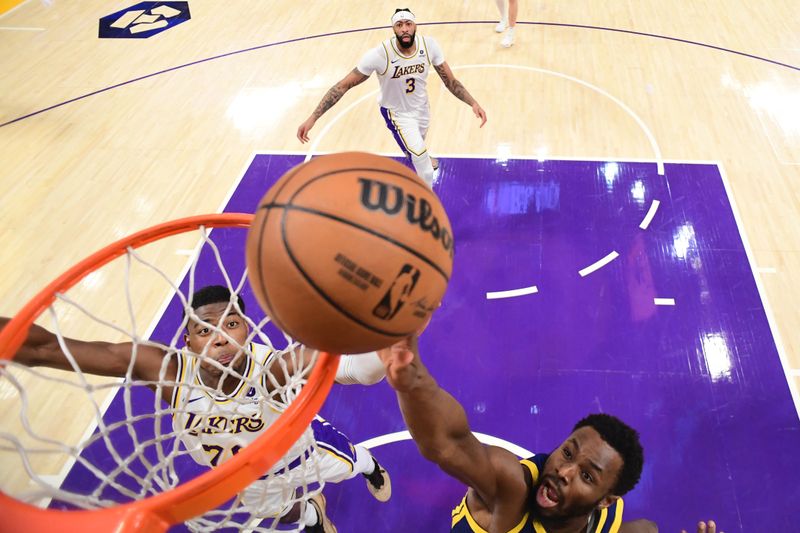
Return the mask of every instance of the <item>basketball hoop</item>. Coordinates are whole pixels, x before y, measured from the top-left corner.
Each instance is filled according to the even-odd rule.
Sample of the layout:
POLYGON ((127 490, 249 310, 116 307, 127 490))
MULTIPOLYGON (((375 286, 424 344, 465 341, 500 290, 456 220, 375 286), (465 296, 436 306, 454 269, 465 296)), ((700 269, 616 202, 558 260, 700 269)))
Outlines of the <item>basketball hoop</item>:
MULTIPOLYGON (((116 504, 103 508, 68 510, 42 509, 0 492, 0 531, 51 531, 56 528, 63 533, 91 531, 146 532, 165 532, 169 526, 186 521, 223 504, 271 469, 303 434, 322 405, 333 383, 339 356, 321 353, 309 373, 302 377, 302 389, 277 420, 251 444, 243 448, 228 460, 190 480, 166 487, 161 493, 150 487, 143 499, 116 504)), ((211 246, 219 259, 217 250, 207 233, 210 228, 248 228, 253 218, 250 214, 231 213, 190 217, 158 225, 115 242, 83 260, 56 279, 24 306, 0 333, 0 361, 6 365, 23 343, 32 324, 73 286, 114 259, 127 255, 127 261, 138 260, 134 251, 148 244, 191 231, 200 231, 201 242, 192 265, 192 276, 202 247, 211 246)), ((244 285, 244 274, 236 289, 223 270, 224 277, 234 293, 244 285)), ((0 379, 5 375, 5 366, 0 366, 0 379)))

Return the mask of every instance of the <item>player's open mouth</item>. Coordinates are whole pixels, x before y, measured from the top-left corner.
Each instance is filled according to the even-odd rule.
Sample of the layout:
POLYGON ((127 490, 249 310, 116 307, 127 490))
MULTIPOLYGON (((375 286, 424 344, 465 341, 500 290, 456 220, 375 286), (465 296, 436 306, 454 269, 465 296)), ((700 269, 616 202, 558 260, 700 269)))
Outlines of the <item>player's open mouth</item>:
POLYGON ((558 493, 549 480, 544 480, 539 487, 536 494, 536 501, 540 508, 552 508, 558 505, 559 501, 559 497, 558 493))

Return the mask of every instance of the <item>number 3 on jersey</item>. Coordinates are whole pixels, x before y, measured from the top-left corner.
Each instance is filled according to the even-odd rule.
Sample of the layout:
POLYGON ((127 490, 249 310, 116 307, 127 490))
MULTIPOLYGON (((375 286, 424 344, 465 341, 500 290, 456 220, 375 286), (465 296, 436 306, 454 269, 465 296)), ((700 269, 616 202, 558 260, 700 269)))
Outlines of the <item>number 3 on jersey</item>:
POLYGON ((404 81, 406 81, 407 87, 405 92, 408 94, 408 93, 412 93, 415 89, 415 78, 408 78, 404 81))

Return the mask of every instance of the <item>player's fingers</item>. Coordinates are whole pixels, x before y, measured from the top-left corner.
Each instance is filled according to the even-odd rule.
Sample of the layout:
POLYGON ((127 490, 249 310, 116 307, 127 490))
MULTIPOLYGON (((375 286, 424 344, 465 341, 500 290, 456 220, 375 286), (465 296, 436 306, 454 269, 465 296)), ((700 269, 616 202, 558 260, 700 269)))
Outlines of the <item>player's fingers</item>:
POLYGON ((706 523, 704 522, 699 522, 697 526, 697 533, 706 533, 706 523))
POLYGON ((716 533, 716 525, 714 521, 713 520, 709 520, 707 526, 707 533, 716 533))

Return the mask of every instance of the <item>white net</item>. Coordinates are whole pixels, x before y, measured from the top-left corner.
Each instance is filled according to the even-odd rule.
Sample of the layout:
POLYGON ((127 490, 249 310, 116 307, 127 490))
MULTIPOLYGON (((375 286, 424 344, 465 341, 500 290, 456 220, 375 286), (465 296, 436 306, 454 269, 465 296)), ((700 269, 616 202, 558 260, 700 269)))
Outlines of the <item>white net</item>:
MULTIPOLYGON (((4 474, 0 487, 5 494, 40 507, 93 509, 138 500, 167 491, 230 459, 272 425, 304 387, 318 354, 298 346, 272 326, 250 296, 243 263, 245 231, 239 228, 220 228, 211 233, 202 227, 197 232, 166 238, 127 253, 91 274, 65 294, 58 294, 56 301, 37 321, 54 335, 33 355, 0 361, 0 460, 4 474), (194 299, 199 289, 212 285, 223 287, 227 300, 200 307, 194 299), (147 314, 161 316, 147 329, 140 328, 147 314), (239 295, 250 304, 245 311, 240 304, 239 295)), ((344 476, 321 458, 331 456, 320 449, 314 433, 336 430, 317 420, 270 470, 227 503, 185 523, 191 531, 215 531, 227 527, 257 531, 300 530, 299 524, 278 520, 290 509, 296 513, 310 496, 321 491, 325 480, 344 476)))

